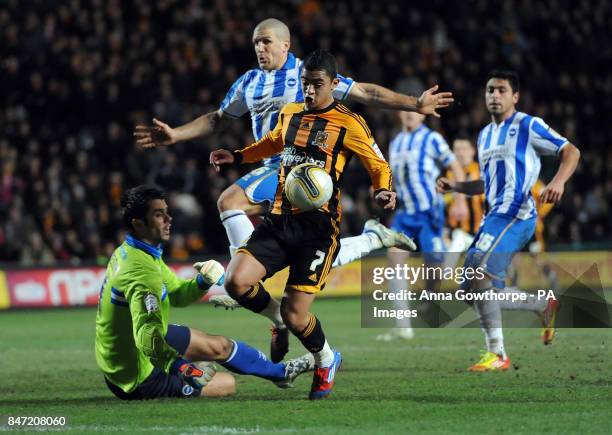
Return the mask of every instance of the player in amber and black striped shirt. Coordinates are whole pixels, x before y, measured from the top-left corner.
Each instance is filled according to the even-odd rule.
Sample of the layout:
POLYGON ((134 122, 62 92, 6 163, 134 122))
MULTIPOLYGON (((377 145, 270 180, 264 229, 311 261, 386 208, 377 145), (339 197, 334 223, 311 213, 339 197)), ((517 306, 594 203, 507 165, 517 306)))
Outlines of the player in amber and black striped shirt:
MULTIPOLYGON (((447 209, 446 224, 450 231, 451 242, 448 249, 448 253, 456 253, 466 251, 472 242, 484 215, 485 203, 484 194, 476 195, 467 198, 467 215, 459 221, 448 212, 454 204, 454 197, 450 194, 445 194, 445 201, 448 205, 447 209)), ((457 137, 453 142, 453 151, 463 170, 466 181, 474 181, 480 179, 480 168, 478 164, 475 160, 476 153, 476 149, 473 143, 467 137, 457 137)), ((453 175, 449 170, 446 175, 446 177, 453 180, 453 175)), ((458 256, 449 256, 448 260, 456 260, 458 256)), ((446 262, 446 266, 452 266, 446 262)))
POLYGON ((224 149, 211 152, 211 163, 215 165, 239 162, 255 162, 282 151, 279 181, 273 205, 264 222, 232 259, 228 268, 225 287, 229 294, 247 309, 260 314, 271 308, 270 295, 258 285, 259 281, 289 266, 289 276, 281 306, 282 319, 289 329, 315 357, 316 367, 309 399, 325 398, 332 390, 335 373, 341 362, 341 353, 331 349, 326 339, 320 322, 309 310, 316 294, 323 289, 326 279, 339 248, 340 188, 344 168, 353 154, 358 156, 370 174, 377 202, 389 210, 395 207, 396 195, 391 189, 391 170, 377 146, 363 118, 333 100, 332 92, 337 84, 335 59, 329 52, 318 50, 307 57, 301 78, 305 103, 290 103, 281 110, 277 126, 260 140, 243 150, 232 153, 224 149), (318 211, 302 212, 292 207, 283 193, 285 177, 293 167, 306 162, 318 164, 331 175, 334 185, 333 197, 318 211))

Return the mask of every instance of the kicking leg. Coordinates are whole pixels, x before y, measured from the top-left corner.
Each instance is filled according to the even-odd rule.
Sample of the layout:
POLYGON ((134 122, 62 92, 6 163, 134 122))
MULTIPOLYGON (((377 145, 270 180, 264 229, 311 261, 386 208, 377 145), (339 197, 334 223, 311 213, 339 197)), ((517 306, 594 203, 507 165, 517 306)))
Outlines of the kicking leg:
POLYGON ((230 245, 230 254, 233 256, 235 252, 251 235, 254 230, 254 227, 248 216, 265 213, 267 206, 263 206, 250 201, 245 192, 239 185, 233 184, 225 190, 220 196, 217 203, 221 221, 226 231, 230 245))
POLYGON ((372 251, 386 247, 397 247, 401 249, 412 251, 416 250, 416 246, 412 240, 404 234, 390 229, 374 219, 369 219, 364 226, 364 231, 361 235, 352 237, 344 238, 340 239, 340 249, 337 256, 331 267, 336 267, 344 265, 368 255, 372 251))

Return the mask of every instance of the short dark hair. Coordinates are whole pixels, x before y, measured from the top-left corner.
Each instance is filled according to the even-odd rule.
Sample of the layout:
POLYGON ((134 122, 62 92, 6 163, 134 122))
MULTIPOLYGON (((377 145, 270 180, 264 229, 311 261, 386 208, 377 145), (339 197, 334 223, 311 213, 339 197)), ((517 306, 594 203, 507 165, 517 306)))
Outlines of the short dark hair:
POLYGON ((328 51, 323 49, 319 49, 310 53, 306 58, 304 62, 304 69, 311 71, 316 71, 318 70, 325 71, 332 80, 336 78, 337 74, 337 66, 335 56, 328 51))
POLYGON ((132 219, 140 219, 144 220, 149 207, 149 203, 151 200, 160 199, 165 200, 167 197, 166 193, 162 190, 152 185, 139 185, 139 186, 126 190, 121 198, 122 218, 123 223, 128 230, 133 230, 132 219))
POLYGON ((513 93, 520 92, 520 82, 519 77, 517 72, 512 70, 505 70, 498 69, 491 71, 488 75, 487 81, 493 78, 499 79, 503 79, 508 80, 513 93))

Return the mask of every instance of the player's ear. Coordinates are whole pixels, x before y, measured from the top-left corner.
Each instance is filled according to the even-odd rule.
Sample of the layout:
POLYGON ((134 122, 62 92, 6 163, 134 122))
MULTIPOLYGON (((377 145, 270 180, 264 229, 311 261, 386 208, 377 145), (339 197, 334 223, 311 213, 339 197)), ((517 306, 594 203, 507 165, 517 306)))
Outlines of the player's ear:
POLYGON ((517 104, 519 100, 520 95, 518 91, 516 92, 514 92, 512 97, 514 105, 515 104, 517 104))
POLYGON ((290 40, 289 39, 282 42, 283 52, 288 52, 290 48, 291 44, 290 40))
POLYGON ((142 219, 134 218, 131 221, 132 229, 133 227, 136 232, 142 232, 146 227, 146 223, 142 219))
POLYGON ((332 88, 332 90, 336 88, 338 85, 340 81, 338 77, 337 77, 333 79, 331 84, 332 88))

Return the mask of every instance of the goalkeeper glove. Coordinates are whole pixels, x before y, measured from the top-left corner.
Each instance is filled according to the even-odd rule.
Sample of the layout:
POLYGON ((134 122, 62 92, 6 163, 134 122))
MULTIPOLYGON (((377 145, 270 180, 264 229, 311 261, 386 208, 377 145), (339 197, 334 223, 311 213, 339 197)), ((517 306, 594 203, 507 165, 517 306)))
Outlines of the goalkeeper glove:
POLYGON ((225 271, 222 265, 218 262, 214 260, 210 260, 203 262, 197 262, 192 265, 198 272, 197 282, 200 288, 207 291, 213 284, 222 285, 225 278, 225 271))
POLYGON ((181 358, 177 358, 170 367, 170 373, 180 376, 183 380, 194 388, 199 389, 204 388, 212 379, 216 373, 215 365, 211 362, 190 362, 181 358))

